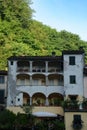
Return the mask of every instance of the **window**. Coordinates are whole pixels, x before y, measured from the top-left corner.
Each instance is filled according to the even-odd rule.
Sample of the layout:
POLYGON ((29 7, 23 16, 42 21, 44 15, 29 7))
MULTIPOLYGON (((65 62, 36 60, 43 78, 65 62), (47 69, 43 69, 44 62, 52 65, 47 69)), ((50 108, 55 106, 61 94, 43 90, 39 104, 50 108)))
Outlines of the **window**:
POLYGON ((69 59, 69 65, 75 65, 75 56, 70 56, 69 59))
POLYGON ((20 98, 18 98, 18 101, 20 101, 20 98))
POLYGON ((5 82, 5 77, 4 76, 0 76, 0 84, 4 84, 5 82))
POLYGON ((4 95, 5 91, 4 90, 0 90, 0 104, 3 104, 4 102, 4 95))
POLYGON ((13 65, 13 61, 11 61, 11 65, 13 65))
POLYGON ((73 121, 73 128, 76 129, 81 129, 82 128, 82 124, 81 115, 74 115, 73 118, 74 118, 73 121))
POLYGON ((12 105, 13 104, 13 100, 11 100, 12 105))
POLYGON ((71 75, 70 78, 70 84, 75 84, 76 82, 76 76, 75 75, 71 75))

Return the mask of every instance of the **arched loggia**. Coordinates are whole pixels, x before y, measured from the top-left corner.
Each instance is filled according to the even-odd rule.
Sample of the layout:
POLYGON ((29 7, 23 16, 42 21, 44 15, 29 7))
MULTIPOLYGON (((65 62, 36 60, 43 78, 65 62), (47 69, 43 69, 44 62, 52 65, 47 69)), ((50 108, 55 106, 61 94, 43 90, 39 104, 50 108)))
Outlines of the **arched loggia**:
POLYGON ((56 106, 61 106, 61 104, 63 100, 63 96, 61 94, 57 93, 53 93, 48 96, 49 104, 49 105, 56 106))
POLYGON ((17 74, 16 80, 16 84, 19 85, 26 85, 26 86, 30 84, 30 76, 26 74, 19 74, 18 76, 17 74))
POLYGON ((35 93, 32 97, 32 101, 33 105, 38 106, 42 105, 43 107, 45 105, 46 99, 45 95, 41 93, 35 93))

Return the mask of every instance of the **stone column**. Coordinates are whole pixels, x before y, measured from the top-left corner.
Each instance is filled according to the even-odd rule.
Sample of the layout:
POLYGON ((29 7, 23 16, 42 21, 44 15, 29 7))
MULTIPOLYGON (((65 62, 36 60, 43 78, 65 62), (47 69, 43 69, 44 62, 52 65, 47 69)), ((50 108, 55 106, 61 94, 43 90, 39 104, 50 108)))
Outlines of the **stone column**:
POLYGON ((46 72, 48 72, 48 61, 45 62, 46 66, 46 72))
POLYGON ((48 80, 48 76, 46 76, 46 86, 48 86, 49 85, 48 80))
POLYGON ((30 75, 30 86, 32 86, 32 75, 30 75))
POLYGON ((30 61, 30 72, 32 72, 32 61, 30 61))
POLYGON ((32 104, 32 97, 30 97, 30 107, 32 104))
POLYGON ((47 98, 46 96, 46 106, 49 106, 48 96, 47 98))

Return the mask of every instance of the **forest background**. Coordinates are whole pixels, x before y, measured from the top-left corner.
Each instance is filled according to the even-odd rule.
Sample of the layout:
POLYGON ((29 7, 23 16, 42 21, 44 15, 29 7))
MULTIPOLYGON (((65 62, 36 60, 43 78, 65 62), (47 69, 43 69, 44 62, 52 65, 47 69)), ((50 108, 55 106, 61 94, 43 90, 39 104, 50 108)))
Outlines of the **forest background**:
POLYGON ((59 56, 61 55, 63 50, 78 50, 82 46, 85 52, 85 61, 87 64, 87 42, 80 39, 79 35, 68 32, 65 30, 60 31, 60 32, 53 28, 33 19, 33 15, 35 12, 31 7, 32 1, 30 0, 0 0, 0 70, 5 70, 7 67, 7 61, 8 57, 15 55, 16 56, 20 56, 24 55, 29 56, 42 56, 49 55, 49 56, 54 52, 59 56))

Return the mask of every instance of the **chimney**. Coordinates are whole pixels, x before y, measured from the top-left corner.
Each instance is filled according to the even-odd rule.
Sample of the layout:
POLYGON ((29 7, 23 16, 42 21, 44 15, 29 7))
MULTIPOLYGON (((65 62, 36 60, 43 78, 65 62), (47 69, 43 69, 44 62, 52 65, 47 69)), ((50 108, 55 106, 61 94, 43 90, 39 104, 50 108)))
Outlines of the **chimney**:
POLYGON ((57 54, 54 52, 52 52, 52 56, 55 56, 57 54))

